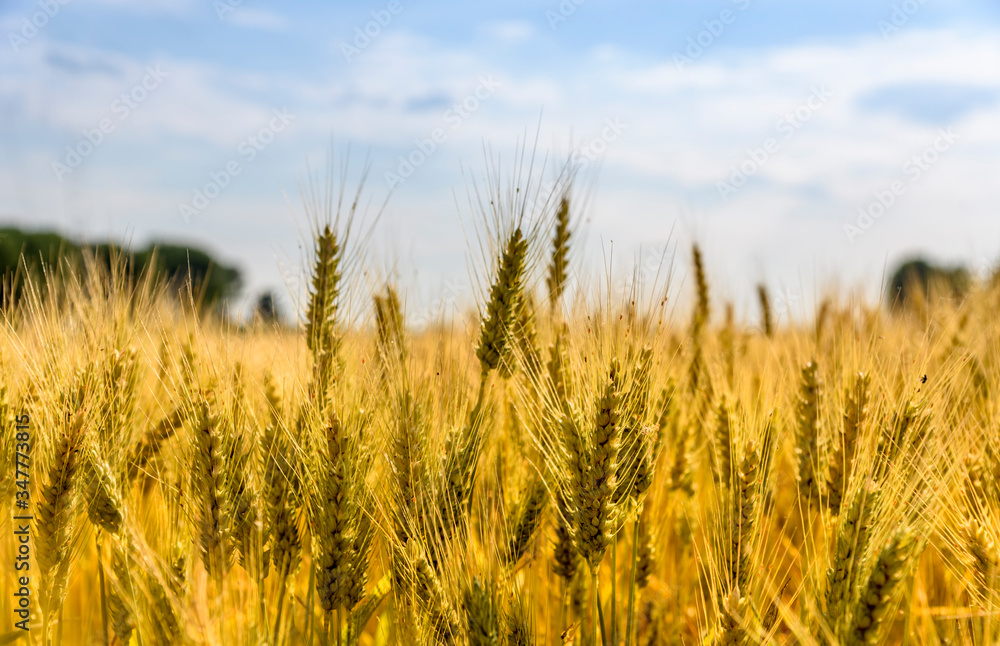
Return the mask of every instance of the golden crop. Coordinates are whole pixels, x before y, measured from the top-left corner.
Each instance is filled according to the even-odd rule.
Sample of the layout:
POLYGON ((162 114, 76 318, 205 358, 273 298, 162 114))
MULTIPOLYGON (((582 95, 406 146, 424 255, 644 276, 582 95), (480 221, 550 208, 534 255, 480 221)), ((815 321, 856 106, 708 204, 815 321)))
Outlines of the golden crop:
POLYGON ((1000 437, 997 433, 1000 363, 999 288, 979 284, 961 301, 926 292, 912 307, 895 311, 842 299, 827 299, 809 324, 781 323, 761 285, 761 326, 714 316, 709 265, 694 246, 690 316, 657 292, 615 300, 576 282, 572 201, 558 194, 546 218, 531 221, 517 207, 525 197, 497 192, 485 217, 487 258, 477 319, 408 329, 401 294, 388 282, 365 290, 346 278, 364 252, 350 235, 350 218, 317 219, 308 306, 302 329, 228 325, 178 305, 152 277, 126 276, 120 262, 54 267, 45 283, 29 278, 22 301, 7 308, 0 345, 4 516, 0 523, 1 643, 108 644, 887 644, 992 644, 999 638, 1000 437), (14 629, 19 572, 14 571, 17 502, 15 417, 30 417, 31 614, 29 632, 14 629))

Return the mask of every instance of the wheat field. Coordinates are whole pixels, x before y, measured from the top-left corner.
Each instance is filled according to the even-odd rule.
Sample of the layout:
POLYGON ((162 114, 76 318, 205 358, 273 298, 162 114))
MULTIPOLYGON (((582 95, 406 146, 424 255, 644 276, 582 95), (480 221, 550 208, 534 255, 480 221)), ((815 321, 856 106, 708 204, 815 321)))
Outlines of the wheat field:
POLYGON ((999 325, 1000 286, 983 283, 956 299, 930 285, 899 307, 832 295, 804 322, 773 311, 766 286, 759 286, 760 320, 738 321, 710 278, 711 240, 678 249, 679 266, 622 296, 605 284, 578 279, 594 269, 577 250, 579 217, 569 192, 554 193, 535 217, 528 217, 523 193, 513 190, 486 195, 477 230, 483 259, 476 315, 414 328, 406 324, 406 296, 389 280, 374 281, 362 271, 366 252, 353 211, 315 213, 308 298, 299 327, 225 323, 186 302, 153 275, 132 276, 123 258, 66 263, 22 276, 24 297, 6 306, 0 348, 2 486, 0 644, 498 644, 992 644, 1000 638, 997 615, 1000 515, 999 325))

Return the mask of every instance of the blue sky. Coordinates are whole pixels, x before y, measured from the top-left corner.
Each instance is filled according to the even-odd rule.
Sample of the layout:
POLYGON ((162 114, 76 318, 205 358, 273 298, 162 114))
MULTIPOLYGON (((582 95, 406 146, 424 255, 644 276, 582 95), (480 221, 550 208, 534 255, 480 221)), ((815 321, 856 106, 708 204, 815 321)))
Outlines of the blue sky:
POLYGON ((806 311, 818 292, 833 287, 876 295, 885 268, 916 252, 986 272, 1000 256, 996 170, 1000 155, 1000 8, 995 2, 746 0, 645 2, 581 0, 476 4, 424 0, 266 3, 253 0, 39 0, 0 5, 0 222, 59 229, 84 238, 195 241, 242 268, 247 280, 246 297, 265 287, 300 294, 302 245, 309 229, 298 188, 311 171, 322 170, 331 139, 340 153, 350 147, 353 172, 368 158, 371 214, 394 189, 368 243, 360 289, 392 271, 405 288, 411 316, 469 303, 475 294, 475 211, 468 206, 468 187, 482 179, 486 146, 512 171, 515 148, 527 138, 553 161, 574 155, 589 190, 584 255, 602 268, 612 248, 617 287, 636 265, 649 274, 666 247, 682 284, 691 240, 704 246, 718 294, 752 316, 755 282, 766 281, 791 310, 806 311), (403 182, 401 156, 421 161, 403 182), (219 193, 193 212, 197 191, 214 191, 219 193))

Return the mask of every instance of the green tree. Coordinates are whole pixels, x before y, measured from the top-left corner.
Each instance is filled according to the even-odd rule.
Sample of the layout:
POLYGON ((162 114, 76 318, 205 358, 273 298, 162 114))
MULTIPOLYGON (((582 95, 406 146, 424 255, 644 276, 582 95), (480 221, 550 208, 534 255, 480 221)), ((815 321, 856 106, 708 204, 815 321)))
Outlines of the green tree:
POLYGON ((216 307, 223 301, 236 295, 241 287, 241 276, 238 269, 224 265, 202 249, 181 245, 154 243, 137 251, 125 250, 113 243, 82 244, 52 232, 26 232, 16 228, 0 228, 0 271, 3 277, 2 303, 19 300, 23 289, 23 275, 25 271, 37 274, 42 266, 55 267, 64 262, 77 266, 81 263, 85 248, 94 254, 95 259, 108 267, 114 257, 124 262, 127 272, 136 278, 149 268, 180 298, 187 299, 187 285, 190 280, 192 294, 201 307, 216 307))

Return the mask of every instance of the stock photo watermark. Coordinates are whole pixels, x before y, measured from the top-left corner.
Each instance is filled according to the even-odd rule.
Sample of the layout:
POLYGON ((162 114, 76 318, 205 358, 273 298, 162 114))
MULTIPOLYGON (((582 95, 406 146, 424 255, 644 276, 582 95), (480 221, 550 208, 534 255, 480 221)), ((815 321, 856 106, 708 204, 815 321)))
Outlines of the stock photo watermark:
POLYGON ((244 169, 243 164, 252 163, 265 148, 275 140, 278 134, 284 131, 296 117, 285 108, 271 110, 273 115, 266 126, 241 141, 236 148, 237 156, 231 159, 219 169, 208 173, 209 181, 201 187, 194 190, 190 202, 183 202, 178 205, 178 209, 185 222, 189 222, 192 217, 201 214, 233 181, 244 169))
POLYGON ((124 121, 157 89, 169 75, 158 65, 154 67, 148 66, 142 79, 129 90, 120 94, 110 105, 109 110, 112 116, 101 118, 94 127, 82 130, 82 135, 75 144, 67 145, 62 161, 52 161, 52 167, 57 180, 62 181, 66 174, 70 174, 84 162, 116 129, 124 121))
POLYGON ((892 5, 892 10, 888 18, 879 20, 877 26, 884 40, 888 40, 892 35, 900 31, 911 19, 915 15, 919 12, 926 2, 926 0, 905 0, 901 3, 892 5))
POLYGON ((552 31, 555 31, 558 25, 567 21, 577 11, 579 7, 585 4, 588 0, 563 0, 553 9, 548 9, 545 13, 545 17, 552 31))
POLYGON ((17 546, 16 555, 14 559, 14 570, 18 573, 11 587, 14 591, 13 614, 19 619, 14 622, 14 628, 26 631, 30 630, 29 622, 32 612, 31 575, 31 522, 33 518, 33 508, 31 502, 31 479, 32 437, 30 419, 26 413, 13 418, 16 424, 13 435, 15 452, 14 472, 10 481, 16 488, 14 511, 11 517, 14 542, 17 546))
POLYGON ((716 186, 720 197, 725 203, 743 187, 764 167, 771 158, 781 150, 782 142, 789 140, 828 102, 832 94, 823 83, 813 87, 809 97, 792 111, 786 113, 775 122, 774 129, 777 136, 768 137, 757 147, 748 149, 746 158, 741 162, 730 167, 731 173, 727 181, 717 181, 716 186))
POLYGON ((919 153, 912 155, 902 166, 903 179, 898 179, 891 182, 888 187, 874 191, 874 199, 866 205, 858 207, 856 221, 844 223, 843 229, 848 241, 852 244, 868 230, 894 206, 899 198, 906 193, 909 187, 917 183, 932 166, 959 140, 960 136, 949 128, 939 130, 933 142, 919 153))
POLYGON ((355 26, 353 39, 349 42, 342 40, 339 44, 339 48, 345 59, 349 64, 374 42, 394 20, 406 8, 401 0, 390 0, 383 8, 369 12, 372 19, 359 26, 355 26))
MULTIPOLYGON (((580 145, 574 147, 570 153, 569 166, 573 175, 585 168, 592 162, 597 160, 607 151, 609 147, 619 139, 628 127, 628 123, 624 122, 620 116, 615 116, 604 119, 604 126, 598 135, 580 145)), ((568 186, 567 177, 562 176, 557 179, 547 179, 540 184, 538 190, 534 191, 534 196, 529 214, 535 217, 545 217, 548 210, 556 208, 562 195, 563 190, 568 186)))
POLYGON ((22 18, 19 27, 14 31, 8 32, 8 40, 15 54, 47 26, 71 0, 37 0, 38 10, 22 18))
POLYGON ((618 116, 605 119, 603 128, 600 134, 574 149, 569 159, 578 169, 582 169, 592 162, 597 160, 606 152, 610 145, 617 141, 629 126, 625 123, 618 116))
POLYGON ((227 16, 235 11, 243 2, 243 0, 213 0, 213 7, 217 15, 220 20, 225 20, 227 16))
POLYGON ((702 21, 703 29, 693 36, 688 37, 683 52, 674 52, 673 61, 679 71, 684 71, 686 67, 702 56, 724 33, 729 26, 735 23, 739 14, 749 8, 751 0, 731 0, 733 5, 737 8, 738 12, 731 9, 724 9, 714 18, 702 21))
POLYGON ((426 137, 415 139, 413 147, 409 153, 398 156, 396 168, 385 172, 384 177, 387 186, 391 190, 408 179, 434 155, 449 138, 450 134, 460 129, 464 122, 480 109, 483 103, 493 96, 500 84, 492 75, 479 76, 479 82, 473 91, 460 101, 456 102, 442 114, 442 120, 447 128, 439 126, 431 130, 426 137))

